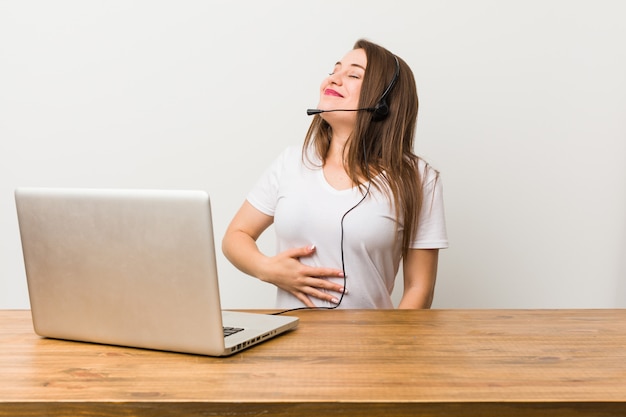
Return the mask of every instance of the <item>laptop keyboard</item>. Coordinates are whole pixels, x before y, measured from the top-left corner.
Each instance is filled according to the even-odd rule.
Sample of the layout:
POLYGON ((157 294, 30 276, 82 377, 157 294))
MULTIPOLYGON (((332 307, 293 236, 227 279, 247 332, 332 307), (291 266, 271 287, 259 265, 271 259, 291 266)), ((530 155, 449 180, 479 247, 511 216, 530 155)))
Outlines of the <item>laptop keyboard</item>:
POLYGON ((236 333, 245 329, 241 328, 233 327, 223 327, 224 335, 224 337, 226 337, 236 333))

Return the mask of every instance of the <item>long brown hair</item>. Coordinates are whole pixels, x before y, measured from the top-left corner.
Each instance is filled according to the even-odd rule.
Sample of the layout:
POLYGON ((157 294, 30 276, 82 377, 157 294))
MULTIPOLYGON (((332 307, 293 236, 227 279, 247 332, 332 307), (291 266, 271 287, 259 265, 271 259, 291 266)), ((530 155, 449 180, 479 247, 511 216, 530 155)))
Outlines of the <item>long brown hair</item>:
MULTIPOLYGON (((422 182, 424 177, 419 171, 419 158, 413 151, 418 109, 418 96, 413 73, 409 66, 400 58, 396 56, 400 69, 395 84, 387 97, 389 112, 387 117, 379 121, 373 121, 371 112, 358 112, 356 125, 344 149, 347 172, 353 183, 363 188, 363 183, 369 181, 378 189, 385 191, 394 202, 398 224, 402 222, 404 226, 402 253, 406 255, 414 233, 417 229, 420 210, 423 202, 422 182)), ((396 61, 393 54, 385 48, 364 39, 359 39, 354 45, 353 49, 363 49, 368 60, 359 98, 359 107, 374 107, 393 78, 396 70, 396 61)), ((332 132, 331 126, 317 114, 313 120, 306 135, 303 147, 303 156, 306 157, 308 148, 312 147, 324 163, 329 149, 332 132)))

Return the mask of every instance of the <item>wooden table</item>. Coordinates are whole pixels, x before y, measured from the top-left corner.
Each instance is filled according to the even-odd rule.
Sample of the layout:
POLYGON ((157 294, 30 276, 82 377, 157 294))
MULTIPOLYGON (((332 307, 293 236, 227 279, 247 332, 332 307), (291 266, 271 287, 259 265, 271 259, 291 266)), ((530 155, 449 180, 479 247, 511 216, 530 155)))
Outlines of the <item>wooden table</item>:
POLYGON ((59 416, 63 415, 132 416, 340 416, 349 415, 418 416, 611 416, 626 415, 626 310, 536 310, 304 311, 292 313, 302 318, 298 329, 225 359, 46 339, 34 335, 29 311, 4 311, 0 311, 0 416, 59 416))

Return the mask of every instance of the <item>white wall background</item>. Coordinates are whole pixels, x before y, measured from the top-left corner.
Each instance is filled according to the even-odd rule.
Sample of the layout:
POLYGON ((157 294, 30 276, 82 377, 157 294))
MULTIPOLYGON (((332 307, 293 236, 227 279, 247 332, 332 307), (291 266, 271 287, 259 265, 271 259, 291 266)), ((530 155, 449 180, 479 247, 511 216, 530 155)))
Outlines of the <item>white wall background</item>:
MULTIPOLYGON (((216 234, 218 239, 259 174, 286 145, 301 142, 310 121, 304 110, 317 104, 318 84, 358 37, 367 37, 403 57, 414 69, 421 101, 416 150, 442 171, 451 247, 441 253, 435 308, 626 308, 626 24, 626 3, 620 0, 432 1, 379 0, 259 1, 58 0, 54 1, 0 0, 0 308, 29 308, 13 195, 16 186, 200 188, 212 194, 216 234)), ((219 252, 223 307, 273 307, 273 289, 237 272, 219 252)), ((273 251, 273 235, 262 237, 264 250, 273 251)))

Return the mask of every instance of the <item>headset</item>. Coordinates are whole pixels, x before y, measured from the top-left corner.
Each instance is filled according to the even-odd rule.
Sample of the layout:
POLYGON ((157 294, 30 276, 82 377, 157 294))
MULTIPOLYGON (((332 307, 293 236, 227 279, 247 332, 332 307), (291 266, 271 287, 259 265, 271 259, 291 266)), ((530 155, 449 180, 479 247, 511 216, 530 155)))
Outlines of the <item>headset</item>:
POLYGON ((307 109, 307 115, 314 115, 326 112, 347 111, 367 111, 372 113, 372 121, 380 121, 386 118, 389 113, 389 106, 387 102, 387 97, 395 85, 399 77, 400 67, 399 61, 397 57, 393 55, 396 65, 394 74, 392 79, 384 91, 377 103, 372 107, 353 109, 333 109, 329 110, 313 109, 307 109))
POLYGON ((399 76, 400 67, 398 59, 394 54, 395 63, 396 65, 394 75, 392 79, 380 98, 374 107, 372 111, 373 113, 372 118, 374 121, 378 121, 382 120, 388 116, 389 112, 389 106, 387 102, 387 97, 390 93, 394 86, 399 76))

